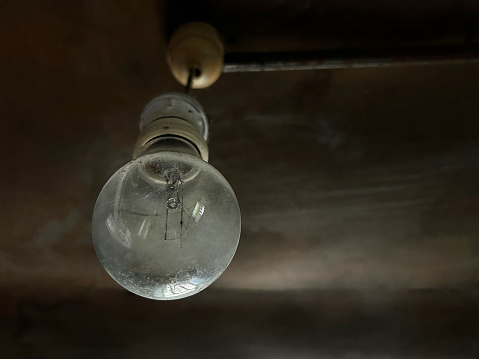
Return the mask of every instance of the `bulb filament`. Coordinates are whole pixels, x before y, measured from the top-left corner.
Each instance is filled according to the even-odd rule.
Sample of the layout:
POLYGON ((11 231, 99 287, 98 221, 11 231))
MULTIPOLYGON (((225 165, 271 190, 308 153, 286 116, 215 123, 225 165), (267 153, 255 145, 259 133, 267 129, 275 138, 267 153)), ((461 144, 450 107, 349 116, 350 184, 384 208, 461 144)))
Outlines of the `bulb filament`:
POLYGON ((175 240, 178 236, 177 229, 175 224, 173 221, 173 227, 170 231, 172 232, 169 236, 169 228, 168 227, 170 210, 175 212, 180 208, 180 215, 179 236, 182 243, 183 236, 183 215, 184 211, 183 194, 183 182, 177 170, 174 171, 170 171, 165 174, 165 177, 167 184, 166 217, 165 222, 165 231, 164 240, 175 240))

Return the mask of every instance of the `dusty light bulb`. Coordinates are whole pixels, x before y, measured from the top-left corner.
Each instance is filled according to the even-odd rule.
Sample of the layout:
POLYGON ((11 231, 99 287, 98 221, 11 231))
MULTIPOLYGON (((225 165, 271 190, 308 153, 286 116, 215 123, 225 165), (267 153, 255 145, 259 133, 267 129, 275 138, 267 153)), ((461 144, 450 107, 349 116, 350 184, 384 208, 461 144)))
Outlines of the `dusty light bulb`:
POLYGON ((197 293, 215 281, 225 270, 235 253, 240 235, 240 212, 236 196, 226 179, 212 166, 205 161, 209 157, 205 140, 208 131, 206 117, 200 105, 191 97, 181 94, 168 94, 156 98, 145 108, 140 125, 142 132, 135 148, 135 159, 122 167, 110 178, 101 191, 94 209, 92 227, 93 241, 98 258, 105 269, 118 283, 131 292, 150 299, 165 300, 183 298, 197 293))

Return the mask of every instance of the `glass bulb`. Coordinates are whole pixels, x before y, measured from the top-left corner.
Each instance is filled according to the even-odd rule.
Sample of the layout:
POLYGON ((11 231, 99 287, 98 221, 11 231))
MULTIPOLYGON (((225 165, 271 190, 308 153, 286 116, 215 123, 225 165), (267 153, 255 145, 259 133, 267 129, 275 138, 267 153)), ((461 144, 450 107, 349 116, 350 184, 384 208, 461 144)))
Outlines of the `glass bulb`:
POLYGON ((156 153, 143 155, 120 168, 107 182, 100 193, 94 209, 92 226, 94 246, 99 259, 106 271, 122 286, 133 293, 150 299, 165 300, 183 298, 197 293, 213 283, 225 270, 234 256, 240 238, 240 212, 236 196, 226 179, 212 166, 198 157, 185 153, 160 151, 156 153))

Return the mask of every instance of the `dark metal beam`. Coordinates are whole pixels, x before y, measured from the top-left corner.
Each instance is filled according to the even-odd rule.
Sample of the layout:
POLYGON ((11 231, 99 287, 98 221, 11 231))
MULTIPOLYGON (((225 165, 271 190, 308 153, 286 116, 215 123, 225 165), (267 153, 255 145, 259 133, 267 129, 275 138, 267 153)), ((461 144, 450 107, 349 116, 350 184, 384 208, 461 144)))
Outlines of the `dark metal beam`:
POLYGON ((418 48, 378 49, 350 49, 282 52, 262 53, 226 53, 224 61, 224 73, 270 71, 305 70, 372 67, 418 65, 426 65, 479 62, 479 45, 456 45, 454 46, 442 46, 418 48))

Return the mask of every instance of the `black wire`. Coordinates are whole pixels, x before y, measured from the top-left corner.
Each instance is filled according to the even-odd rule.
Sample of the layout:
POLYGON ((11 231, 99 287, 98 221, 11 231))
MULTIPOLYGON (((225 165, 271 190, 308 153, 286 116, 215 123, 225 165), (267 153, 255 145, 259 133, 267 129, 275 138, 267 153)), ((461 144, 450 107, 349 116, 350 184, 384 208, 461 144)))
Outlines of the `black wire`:
POLYGON ((185 88, 185 92, 186 94, 190 94, 193 80, 195 72, 195 70, 194 68, 190 68, 189 71, 188 80, 185 88))
POLYGON ((185 92, 186 94, 190 94, 191 90, 192 90, 193 80, 199 78, 201 75, 201 70, 193 67, 189 69, 188 81, 185 87, 185 92))

